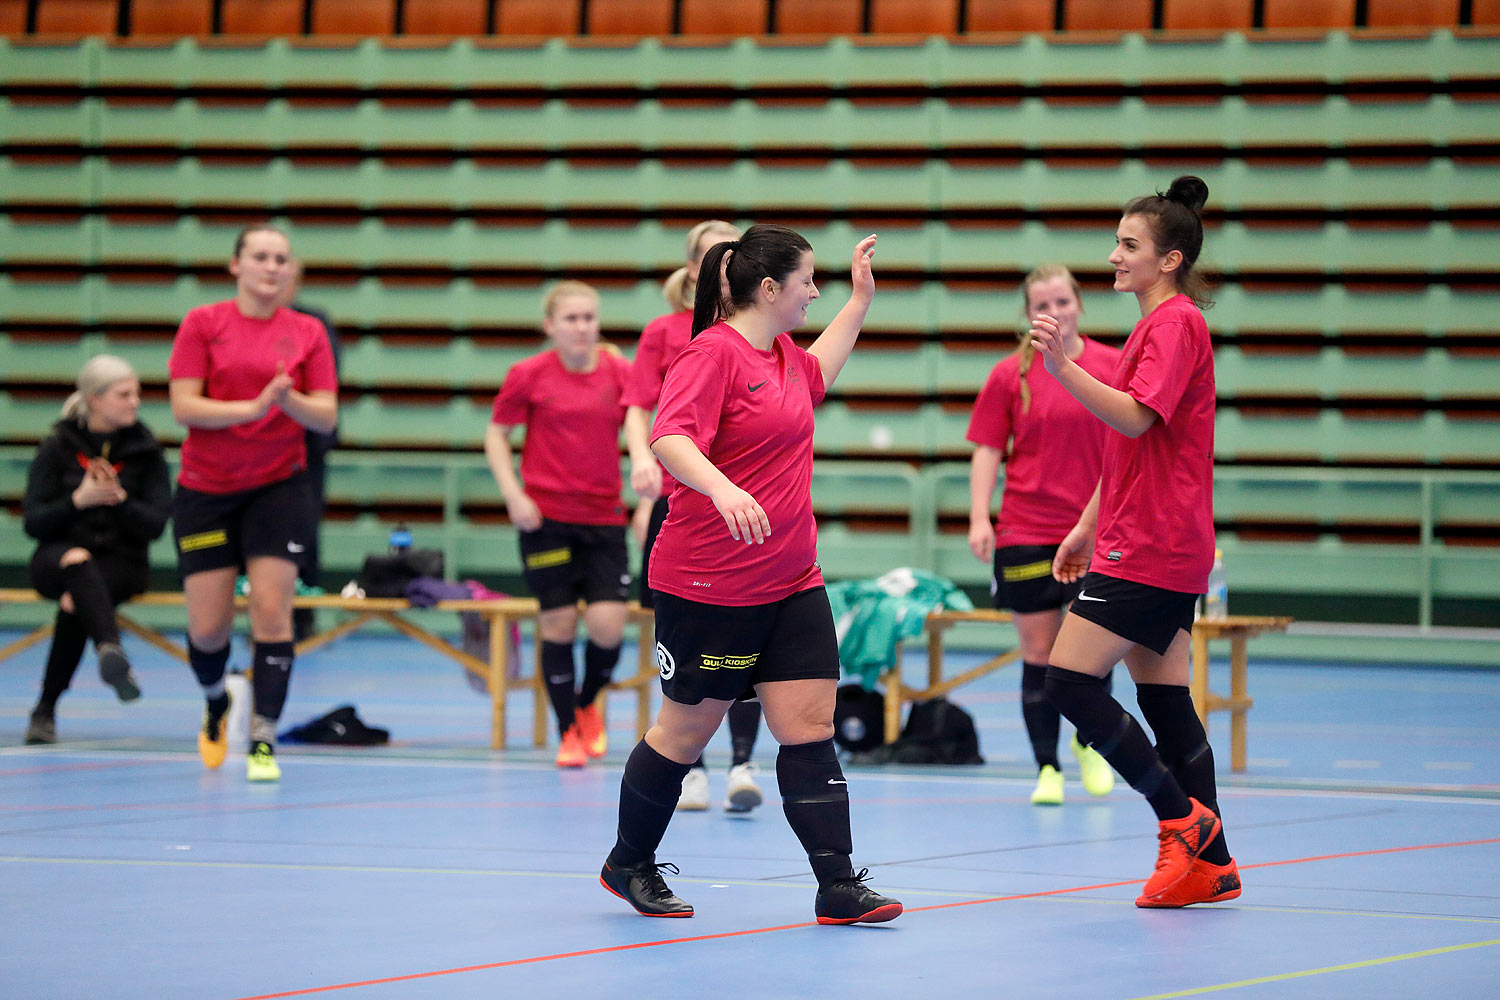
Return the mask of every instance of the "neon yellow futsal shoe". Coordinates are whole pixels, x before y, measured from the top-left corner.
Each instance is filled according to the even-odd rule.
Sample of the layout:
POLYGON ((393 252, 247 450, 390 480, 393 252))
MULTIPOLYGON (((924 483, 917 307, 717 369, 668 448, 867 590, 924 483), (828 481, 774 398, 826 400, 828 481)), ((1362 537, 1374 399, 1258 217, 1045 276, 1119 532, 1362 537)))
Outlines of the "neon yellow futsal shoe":
POLYGON ((1062 805, 1064 800, 1064 777, 1058 769, 1050 765, 1044 765, 1039 773, 1034 791, 1031 795, 1030 800, 1033 805, 1062 805))
POLYGON ((1115 784, 1115 775, 1113 769, 1105 759, 1091 748, 1080 743, 1075 733, 1071 741, 1071 747, 1079 765, 1081 780, 1086 791, 1093 796, 1100 797, 1109 795, 1115 784))
POLYGON ((247 780, 254 782, 274 782, 279 780, 281 776, 280 768, 275 759, 273 745, 263 741, 257 741, 252 744, 251 750, 247 758, 247 780))

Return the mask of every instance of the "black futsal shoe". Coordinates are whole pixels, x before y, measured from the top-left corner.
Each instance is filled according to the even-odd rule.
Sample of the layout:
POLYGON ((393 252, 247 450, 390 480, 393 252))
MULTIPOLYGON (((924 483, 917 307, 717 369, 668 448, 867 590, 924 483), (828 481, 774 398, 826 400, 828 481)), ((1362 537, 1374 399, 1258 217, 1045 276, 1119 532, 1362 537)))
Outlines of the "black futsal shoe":
POLYGON ((819 890, 814 904, 818 924, 848 924, 860 922, 876 923, 893 920, 903 912, 903 905, 897 900, 881 895, 864 884, 869 869, 862 869, 850 879, 838 880, 819 890))
POLYGON ((666 870, 675 875, 680 873, 676 865, 669 863, 657 864, 652 858, 631 866, 613 865, 606 861, 601 871, 600 882, 609 892, 631 904, 642 915, 657 917, 691 917, 694 912, 693 907, 673 894, 664 881, 660 871, 666 870))

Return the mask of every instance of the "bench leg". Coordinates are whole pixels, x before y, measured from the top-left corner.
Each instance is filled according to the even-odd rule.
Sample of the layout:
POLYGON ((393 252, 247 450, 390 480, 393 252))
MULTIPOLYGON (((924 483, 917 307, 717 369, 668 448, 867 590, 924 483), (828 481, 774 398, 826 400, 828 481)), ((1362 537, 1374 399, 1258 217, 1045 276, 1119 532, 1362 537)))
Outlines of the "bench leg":
POLYGON ((1193 702, 1206 736, 1208 731, 1209 687, 1209 647, 1207 637, 1195 630, 1191 637, 1190 691, 1193 702))
POLYGON ((1247 765, 1247 715, 1250 703, 1247 694, 1247 639, 1243 636, 1234 636, 1231 641, 1231 703, 1234 707, 1231 712, 1231 767, 1234 772, 1243 772, 1247 765))
POLYGON ((156 648, 184 663, 188 663, 188 657, 185 649, 169 640, 156 631, 140 624, 127 616, 117 611, 116 615, 118 624, 121 629, 137 636, 156 648))
POLYGON ((53 626, 49 624, 40 627, 27 635, 7 645, 0 649, 0 662, 25 650, 47 639, 53 633, 53 626))
POLYGON ((548 712, 549 703, 541 661, 541 642, 539 631, 534 637, 534 659, 533 680, 534 704, 534 722, 533 743, 534 747, 541 748, 547 745, 548 712))
POLYGON ((491 698, 491 749, 504 749, 507 740, 506 723, 509 665, 509 621, 504 614, 490 614, 489 619, 489 636, 490 640, 488 681, 491 698))
POLYGON ((900 735, 900 713, 902 702, 901 674, 898 657, 898 665, 884 674, 881 679, 885 689, 884 696, 884 742, 888 744, 896 742, 900 735))

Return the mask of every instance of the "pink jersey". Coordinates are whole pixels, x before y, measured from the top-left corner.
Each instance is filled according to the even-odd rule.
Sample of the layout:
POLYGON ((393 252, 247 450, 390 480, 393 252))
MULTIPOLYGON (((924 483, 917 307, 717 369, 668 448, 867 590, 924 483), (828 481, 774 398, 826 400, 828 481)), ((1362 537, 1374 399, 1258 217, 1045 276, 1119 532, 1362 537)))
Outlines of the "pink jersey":
POLYGON ((1204 593, 1215 550, 1212 503, 1215 400, 1214 361, 1209 332, 1202 314, 1188 297, 1179 294, 1156 308, 1133 328, 1110 384, 1157 412, 1159 418, 1135 440, 1114 432, 1106 435, 1096 545, 1090 569, 1110 576, 1184 593, 1204 593))
MULTIPOLYGON (((338 391, 331 345, 323 325, 317 319, 283 307, 266 319, 245 317, 232 299, 191 309, 185 316, 174 339, 168 366, 170 379, 202 379, 204 397, 224 401, 255 399, 283 365, 299 392, 338 391)), ((261 419, 221 429, 189 428, 181 449, 180 484, 193 490, 216 494, 239 492, 285 479, 306 467, 305 428, 273 405, 261 419)))
POLYGON ((761 546, 732 539, 722 515, 706 496, 678 482, 669 499, 669 513, 652 551, 649 583, 651 588, 705 604, 745 606, 771 603, 823 584, 816 551, 816 528, 810 493, 812 465, 813 409, 824 397, 825 388, 818 360, 782 333, 767 351, 758 351, 726 323, 707 328, 681 352, 668 370, 651 439, 684 434, 730 481, 753 496, 766 513, 772 532, 761 546))
MULTIPOLYGON (((664 378, 670 364, 691 339, 692 310, 685 310, 653 319, 642 331, 625 394, 625 404, 649 411, 655 410, 659 401, 664 378)), ((663 468, 661 497, 669 497, 677 482, 663 468)))
POLYGON ((553 349, 513 365, 493 403, 491 422, 503 426, 526 425, 527 433, 519 467, 526 494, 534 501, 545 518, 559 522, 593 525, 619 525, 626 522, 621 490, 619 435, 624 416, 623 394, 630 363, 601 348, 594 371, 586 373, 569 372, 553 349))
MULTIPOLYGON (((1059 544, 1072 528, 1098 485, 1107 426, 1075 400, 1045 369, 1041 358, 1035 356, 1026 377, 1031 406, 1023 414, 1020 388, 1019 355, 1013 354, 995 365, 977 399, 966 437, 973 443, 1010 452, 1006 460, 1003 496, 996 524, 996 546, 1059 544)), ((1121 351, 1086 339, 1076 363, 1095 378, 1108 382, 1121 351)))

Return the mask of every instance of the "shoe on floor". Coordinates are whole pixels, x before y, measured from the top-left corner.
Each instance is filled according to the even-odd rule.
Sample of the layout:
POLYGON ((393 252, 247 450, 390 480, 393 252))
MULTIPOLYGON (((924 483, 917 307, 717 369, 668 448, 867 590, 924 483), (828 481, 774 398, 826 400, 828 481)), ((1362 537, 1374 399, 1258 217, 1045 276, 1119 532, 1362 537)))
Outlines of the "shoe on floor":
POLYGON ((815 903, 815 913, 818 924, 849 924, 859 922, 875 923, 893 920, 903 912, 903 906, 899 901, 880 895, 863 883, 868 876, 868 869, 862 869, 851 878, 836 881, 818 891, 815 903))
POLYGON ((222 765, 227 755, 227 721, 231 697, 225 693, 223 710, 216 712, 212 706, 206 707, 204 722, 197 735, 198 748, 202 762, 207 769, 214 770, 222 765))
POLYGON ((1215 813, 1195 799, 1190 798, 1191 810, 1187 817, 1159 822, 1159 852, 1155 870, 1143 888, 1142 898, 1149 900, 1161 897, 1189 875, 1192 864, 1219 832, 1222 826, 1215 813))
POLYGON ((581 768, 586 765, 588 757, 576 723, 563 733, 555 760, 556 766, 563 768, 581 768))
POLYGON ((601 758, 607 753, 607 735, 604 722, 596 703, 592 705, 575 708, 575 724, 587 756, 591 758, 601 758))
POLYGON ((116 643, 106 642, 98 646, 98 663, 101 679, 115 691, 120 702, 128 702, 140 698, 141 691, 133 675, 130 663, 121 646, 116 643))
POLYGON ((1177 908, 1199 903, 1217 902, 1236 898, 1241 895, 1241 882, 1237 866, 1232 858, 1226 866, 1214 865, 1199 857, 1193 861, 1187 876, 1166 891, 1153 897, 1142 895, 1135 902, 1139 908, 1177 908))
POLYGON ((1030 797, 1031 805, 1061 805, 1064 801, 1064 777, 1058 769, 1050 765, 1044 765, 1038 775, 1036 785, 1030 797))
POLYGON ((762 791, 755 780, 756 766, 752 761, 730 767, 726 789, 726 796, 723 807, 726 812, 735 813, 746 813, 761 805, 764 797, 762 791))
POLYGON ((1106 760, 1093 749, 1080 743, 1075 733, 1071 741, 1071 748, 1078 762, 1081 780, 1086 791, 1092 796, 1101 797, 1110 795, 1115 783, 1115 775, 1113 769, 1106 760))
POLYGON ((601 869, 600 883, 606 890, 629 903, 642 915, 660 917, 691 917, 694 912, 693 907, 673 894, 661 876, 663 869, 679 875, 678 867, 670 863, 656 863, 653 858, 631 866, 612 866, 607 860, 601 869))
POLYGON ((34 711, 30 716, 24 741, 26 745, 50 745, 56 743, 56 728, 54 715, 34 711))
POLYGON ((680 794, 675 808, 679 811, 706 811, 709 807, 709 778, 706 769, 701 767, 693 767, 684 777, 680 794))
POLYGON ((251 746, 247 759, 247 780, 254 782, 274 782, 279 780, 281 776, 280 768, 275 759, 273 745, 263 741, 254 741, 251 746))

